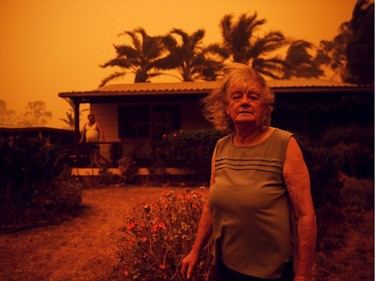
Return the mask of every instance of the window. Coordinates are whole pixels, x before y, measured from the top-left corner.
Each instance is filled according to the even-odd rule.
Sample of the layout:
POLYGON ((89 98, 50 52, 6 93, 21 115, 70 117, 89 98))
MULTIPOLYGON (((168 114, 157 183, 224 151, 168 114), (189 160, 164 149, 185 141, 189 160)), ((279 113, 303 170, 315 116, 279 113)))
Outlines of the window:
POLYGON ((162 138, 163 135, 172 131, 179 130, 181 121, 180 118, 180 108, 176 106, 155 106, 153 109, 153 137, 156 138, 162 138))
POLYGON ((120 138, 162 138, 163 134, 180 129, 181 119, 180 121, 181 112, 180 107, 175 105, 159 105, 155 106, 141 105, 136 105, 132 106, 123 106, 119 108, 118 118, 119 118, 118 122, 119 126, 118 130, 120 138))
POLYGON ((119 118, 118 122, 119 130, 118 130, 120 138, 131 137, 145 138, 149 136, 150 106, 145 106, 140 105, 136 106, 124 106, 119 108, 118 118, 119 118))

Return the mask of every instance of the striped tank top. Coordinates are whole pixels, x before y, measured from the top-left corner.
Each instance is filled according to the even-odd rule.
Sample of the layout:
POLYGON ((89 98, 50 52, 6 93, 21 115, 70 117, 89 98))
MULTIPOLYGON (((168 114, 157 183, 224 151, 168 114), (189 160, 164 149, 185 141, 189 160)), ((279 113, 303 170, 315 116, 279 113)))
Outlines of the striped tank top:
POLYGON ((294 256, 294 239, 293 222, 287 192, 283 178, 283 168, 287 145, 292 134, 276 128, 267 139, 260 143, 252 146, 235 146, 232 141, 233 135, 229 135, 219 140, 216 145, 215 168, 215 183, 210 189, 209 200, 213 225, 214 251, 214 265, 219 259, 228 267, 240 273, 256 277, 273 279, 281 277, 283 264, 294 256))

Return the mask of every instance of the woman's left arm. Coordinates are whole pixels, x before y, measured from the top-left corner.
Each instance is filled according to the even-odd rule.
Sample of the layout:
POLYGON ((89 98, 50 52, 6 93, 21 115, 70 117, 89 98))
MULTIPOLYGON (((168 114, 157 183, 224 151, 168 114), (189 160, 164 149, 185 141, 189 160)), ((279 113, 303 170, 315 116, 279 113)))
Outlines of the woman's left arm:
POLYGON ((295 259, 295 281, 305 280, 308 281, 312 280, 312 273, 316 242, 316 234, 317 230, 315 213, 313 205, 310 187, 310 180, 309 173, 300 148, 295 138, 291 137, 288 143, 286 151, 286 156, 283 173, 285 183, 287 188, 294 216, 295 216, 297 224, 297 249, 295 259))

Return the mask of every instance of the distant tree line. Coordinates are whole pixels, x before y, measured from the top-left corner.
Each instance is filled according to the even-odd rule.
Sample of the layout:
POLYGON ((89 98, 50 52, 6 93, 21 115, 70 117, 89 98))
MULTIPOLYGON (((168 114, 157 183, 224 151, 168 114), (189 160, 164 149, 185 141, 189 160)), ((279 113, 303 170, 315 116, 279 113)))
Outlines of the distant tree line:
MULTIPOLYGON (((37 127, 46 126, 48 122, 52 119, 52 112, 46 109, 45 102, 41 101, 28 102, 24 112, 22 114, 18 114, 13 110, 8 108, 5 100, 0 100, 0 127, 14 126, 25 127, 37 127)), ((74 129, 74 103, 69 99, 65 99, 69 105, 69 111, 66 112, 65 118, 60 118, 58 119, 65 123, 65 124, 68 129, 74 129)), ((80 116, 89 109, 85 108, 80 110, 80 116)))
POLYGON ((289 79, 294 77, 317 78, 325 75, 322 67, 329 66, 341 81, 355 83, 373 83, 373 58, 374 30, 373 26, 374 14, 374 3, 370 0, 358 0, 354 8, 352 18, 349 22, 345 22, 340 26, 339 33, 332 41, 321 41, 320 46, 316 47, 311 43, 301 39, 297 40, 289 40, 279 31, 273 31, 260 35, 259 30, 266 23, 266 19, 259 19, 256 11, 253 15, 242 14, 236 20, 232 14, 224 15, 219 24, 222 41, 204 46, 203 41, 206 30, 200 29, 190 34, 180 29, 173 28, 167 35, 151 36, 142 28, 123 32, 118 36, 127 36, 130 40, 129 44, 114 45, 116 57, 101 65, 102 68, 115 67, 119 70, 102 80, 99 86, 104 86, 110 81, 131 74, 135 75, 134 82, 150 82, 153 77, 164 75, 171 75, 182 81, 207 80, 215 80, 219 77, 222 66, 231 62, 240 62, 251 66, 264 76, 274 79, 289 79), (287 48, 286 55, 281 56, 277 53, 283 47, 287 48))
POLYGON ((0 100, 0 126, 13 126, 15 125, 21 127, 32 127, 45 126, 52 118, 52 112, 47 110, 46 107, 45 102, 39 101, 28 102, 25 108, 25 110, 22 114, 18 114, 13 110, 7 108, 7 104, 4 100, 0 100))

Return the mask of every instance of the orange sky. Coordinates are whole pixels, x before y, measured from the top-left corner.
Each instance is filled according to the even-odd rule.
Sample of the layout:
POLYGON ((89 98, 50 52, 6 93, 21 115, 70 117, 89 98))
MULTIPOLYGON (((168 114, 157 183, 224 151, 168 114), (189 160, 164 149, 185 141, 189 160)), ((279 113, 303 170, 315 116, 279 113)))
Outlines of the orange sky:
MULTIPOLYGON (((143 27, 149 35, 161 35, 166 33, 172 28, 180 28, 190 33, 200 28, 206 29, 205 43, 220 42, 220 35, 218 25, 223 15, 231 13, 236 16, 246 12, 251 14, 256 11, 259 17, 268 20, 260 32, 275 30, 281 31, 289 38, 306 40, 318 45, 321 39, 331 40, 337 33, 338 28, 342 22, 350 20, 356 0, 197 0, 182 1, 170 0, 7 0, 0 0, 0 98, 6 101, 8 109, 12 109, 19 113, 23 112, 27 102, 41 100, 45 102, 48 110, 53 111, 53 120, 46 126, 60 128, 64 128, 64 123, 58 119, 64 117, 68 108, 67 103, 57 96, 59 92, 87 90, 95 89, 103 78, 115 71, 115 69, 104 69, 98 66, 115 56, 113 45, 124 42, 124 38, 116 35, 126 30, 143 27)), ((113 83, 131 82, 131 80, 117 80, 113 83)))

